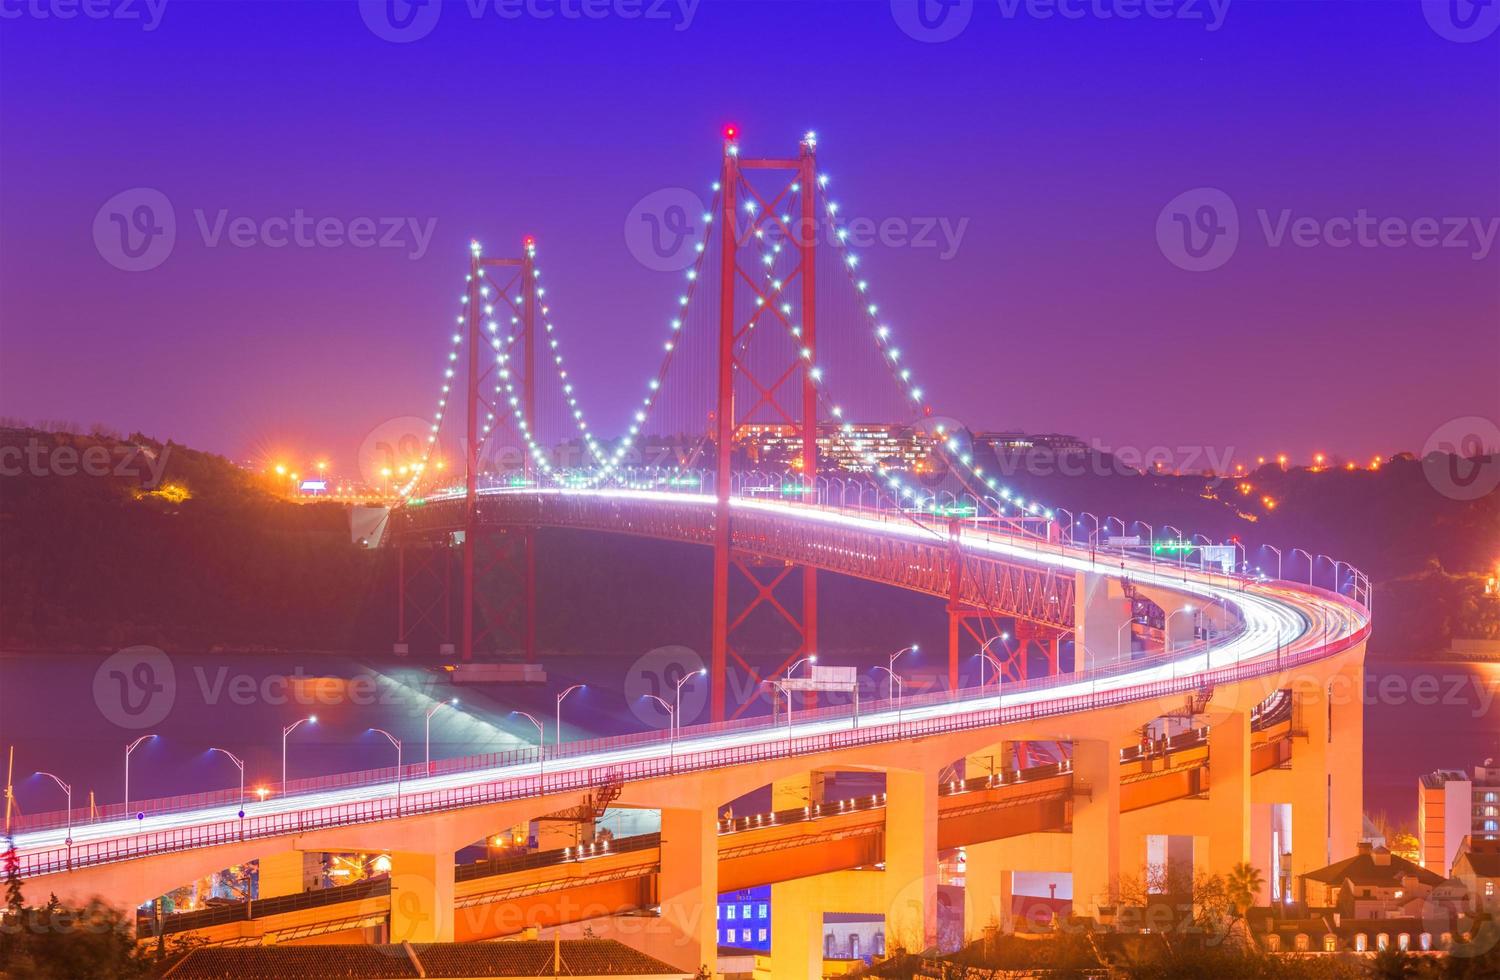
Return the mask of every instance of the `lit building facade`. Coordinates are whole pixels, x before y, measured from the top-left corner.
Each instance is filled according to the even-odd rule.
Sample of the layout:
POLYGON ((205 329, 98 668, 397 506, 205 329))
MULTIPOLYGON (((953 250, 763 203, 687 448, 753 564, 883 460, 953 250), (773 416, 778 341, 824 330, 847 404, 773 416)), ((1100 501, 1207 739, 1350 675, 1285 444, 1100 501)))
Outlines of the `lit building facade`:
MULTIPOLYGON (((934 441, 911 425, 860 422, 838 423, 820 422, 817 429, 817 442, 820 468, 859 471, 869 470, 868 457, 873 456, 880 462, 895 469, 917 473, 930 464, 934 441)), ((801 433, 798 427, 786 424, 752 423, 741 427, 737 443, 753 465, 782 466, 795 464, 801 450, 801 433)))
POLYGON ((1421 851, 1421 863, 1424 868, 1443 874, 1448 874, 1465 839, 1471 836, 1477 841, 1500 840, 1500 767, 1495 767, 1492 760, 1486 760, 1486 764, 1475 769, 1473 776, 1461 770, 1439 770, 1426 774, 1419 779, 1417 830, 1421 851))

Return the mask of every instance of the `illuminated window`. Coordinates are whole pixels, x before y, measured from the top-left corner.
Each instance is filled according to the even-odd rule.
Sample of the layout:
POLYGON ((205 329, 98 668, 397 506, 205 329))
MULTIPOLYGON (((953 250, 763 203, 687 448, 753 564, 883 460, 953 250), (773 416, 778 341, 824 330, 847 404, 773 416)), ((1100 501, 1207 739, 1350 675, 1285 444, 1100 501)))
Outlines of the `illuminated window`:
POLYGON ((736 916, 737 907, 733 905, 729 905, 727 911, 727 918, 731 921, 735 920, 736 916))
POLYGON ((1336 952, 1338 949, 1338 940, 1336 935, 1330 933, 1325 935, 1323 946, 1325 952, 1336 952))
POLYGON ((1307 934, 1303 933, 1298 933, 1294 940, 1294 948, 1298 951, 1308 951, 1310 944, 1310 940, 1307 934))
POLYGON ((1364 952, 1368 950, 1368 939, 1365 933, 1358 933, 1355 938, 1355 950, 1359 952, 1364 952))
POLYGON ((1267 951, 1271 952, 1279 952, 1281 944, 1279 936, 1273 933, 1268 935, 1266 938, 1267 951))
POLYGON ((1377 949, 1383 951, 1389 948, 1389 934, 1381 933, 1377 935, 1377 949))
POLYGON ((1409 950, 1410 946, 1410 934, 1403 933, 1398 936, 1398 948, 1404 952, 1409 950))
POLYGON ((1425 932, 1419 935, 1419 945, 1422 950, 1427 951, 1432 949, 1432 934, 1425 932))
POLYGON ((1493 880, 1485 882, 1485 897, 1492 897, 1495 892, 1495 884, 1493 880))
POLYGON ((766 919, 768 915, 768 906, 763 904, 758 907, 758 918, 762 919, 766 919))

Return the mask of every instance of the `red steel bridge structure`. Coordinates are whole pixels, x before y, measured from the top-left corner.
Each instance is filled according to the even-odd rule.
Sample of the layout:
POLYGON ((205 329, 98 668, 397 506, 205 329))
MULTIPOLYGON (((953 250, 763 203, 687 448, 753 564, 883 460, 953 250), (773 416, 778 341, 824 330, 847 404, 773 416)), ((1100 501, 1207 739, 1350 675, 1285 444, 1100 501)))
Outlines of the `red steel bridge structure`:
MULTIPOLYGON (((729 703, 730 671, 744 671, 753 682, 778 674, 818 649, 818 572, 830 571, 931 594, 947 602, 949 687, 957 688, 962 648, 1007 638, 995 668, 1010 681, 1027 678, 1031 642, 1039 644, 1047 675, 1059 672, 1065 641, 1075 633, 1075 578, 1046 567, 963 549, 964 528, 980 523, 1038 545, 1072 543, 1080 519, 1019 496, 978 465, 960 426, 942 421, 914 379, 870 290, 817 160, 817 136, 808 132, 785 158, 742 156, 736 128, 725 129, 720 170, 669 326, 663 359, 625 432, 608 441, 594 436, 566 368, 531 236, 515 256, 492 257, 473 244, 454 344, 427 445, 391 521, 388 543, 399 549, 398 644, 434 634, 465 663, 502 645, 537 660, 537 532, 540 527, 573 527, 695 543, 712 547, 711 706, 715 722, 745 710, 729 703), (882 413, 923 431, 948 471, 943 488, 927 488, 859 442, 854 412, 882 413), (917 532, 911 536, 870 534, 851 547, 850 529, 741 506, 768 495, 825 508, 878 513, 917 532), (796 637, 790 653, 772 670, 753 664, 734 638, 752 616, 770 614, 785 623, 796 637), (633 450, 654 423, 659 431, 690 432, 672 466, 632 466, 633 450), (443 487, 435 460, 455 428, 448 409, 460 392, 463 484, 443 487), (776 430, 787 452, 768 469, 752 468, 735 453, 750 434, 776 430), (836 400, 835 364, 861 392, 885 390, 858 409, 836 400), (577 466, 554 465, 546 440, 570 433, 582 454, 577 466), (820 437, 843 450, 840 470, 820 465, 820 437), (492 449, 504 439, 518 440, 513 458, 495 460, 492 449), (456 550, 459 593, 456 611, 451 597, 456 550), (550 397, 557 407, 550 433, 544 402, 550 397), (867 377, 872 369, 890 377, 881 387, 867 377)), ((1346 565, 1350 589, 1368 589, 1359 573, 1346 565)))

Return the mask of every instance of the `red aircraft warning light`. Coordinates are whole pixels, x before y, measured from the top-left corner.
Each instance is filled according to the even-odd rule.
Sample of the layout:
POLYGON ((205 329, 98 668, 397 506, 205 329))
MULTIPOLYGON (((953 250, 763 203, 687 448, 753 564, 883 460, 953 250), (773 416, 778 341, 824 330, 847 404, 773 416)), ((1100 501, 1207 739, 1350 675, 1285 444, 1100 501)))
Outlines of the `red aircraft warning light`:
POLYGON ((724 126, 724 137, 729 140, 733 140, 737 138, 738 134, 738 127, 732 124, 724 126))

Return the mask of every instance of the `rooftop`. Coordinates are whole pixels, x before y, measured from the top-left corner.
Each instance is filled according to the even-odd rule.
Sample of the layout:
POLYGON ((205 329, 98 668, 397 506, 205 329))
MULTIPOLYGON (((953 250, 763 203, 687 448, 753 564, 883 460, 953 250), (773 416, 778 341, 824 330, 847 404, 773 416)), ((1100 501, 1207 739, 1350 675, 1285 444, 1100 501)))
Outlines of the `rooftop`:
POLYGON ((681 978, 687 974, 613 940, 563 940, 559 942, 533 941, 416 944, 220 947, 194 950, 166 975, 173 980, 379 980, 386 978, 514 978, 544 976, 571 977, 626 977, 681 978))
POLYGON ((1402 879, 1409 875, 1428 886, 1443 884, 1445 878, 1403 858, 1393 855, 1385 847, 1372 847, 1363 842, 1355 856, 1307 873, 1302 877, 1330 885, 1338 885, 1347 880, 1359 885, 1399 887, 1402 879))

